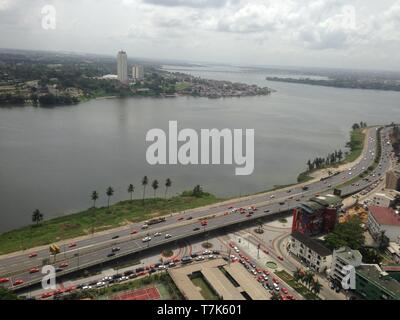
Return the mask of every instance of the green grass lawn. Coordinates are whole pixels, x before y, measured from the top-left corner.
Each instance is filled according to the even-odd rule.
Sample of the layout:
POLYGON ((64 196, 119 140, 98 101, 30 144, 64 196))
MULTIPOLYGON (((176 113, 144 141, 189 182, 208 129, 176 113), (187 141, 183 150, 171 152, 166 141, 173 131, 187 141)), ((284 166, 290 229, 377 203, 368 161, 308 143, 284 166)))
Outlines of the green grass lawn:
POLYGON ((53 243, 65 239, 91 234, 92 230, 96 232, 150 219, 151 218, 207 205, 222 201, 211 195, 207 194, 200 198, 188 196, 177 196, 172 198, 166 199, 157 198, 153 199, 146 199, 144 207, 141 200, 123 201, 115 204, 108 208, 104 207, 95 209, 91 208, 78 213, 72 214, 42 222, 38 226, 34 225, 28 226, 15 230, 4 233, 0 235, 0 254, 4 254, 20 250, 53 243))
POLYGON ((191 86, 191 84, 187 82, 179 82, 175 84, 175 87, 176 91, 181 91, 185 90, 191 86))
POLYGON ((320 298, 315 294, 302 284, 297 282, 290 274, 283 270, 274 273, 278 276, 297 292, 305 298, 305 299, 310 300, 320 300, 320 298))

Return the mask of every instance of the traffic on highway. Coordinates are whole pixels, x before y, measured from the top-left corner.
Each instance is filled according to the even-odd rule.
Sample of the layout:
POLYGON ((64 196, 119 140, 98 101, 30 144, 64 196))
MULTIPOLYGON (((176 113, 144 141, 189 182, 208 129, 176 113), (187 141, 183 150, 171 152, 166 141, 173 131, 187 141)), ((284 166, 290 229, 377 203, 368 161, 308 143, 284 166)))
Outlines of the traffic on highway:
POLYGON ((40 269, 45 259, 56 268, 57 275, 63 275, 92 266, 191 236, 207 232, 228 226, 286 212, 298 206, 300 202, 330 191, 339 186, 343 196, 347 196, 366 189, 380 181, 385 173, 391 167, 392 147, 389 141, 389 127, 385 127, 380 131, 376 128, 369 129, 366 144, 358 163, 349 169, 329 175, 321 180, 243 198, 205 208, 194 209, 186 212, 167 216, 156 223, 145 222, 132 224, 127 227, 116 230, 111 230, 83 238, 59 244, 60 252, 52 256, 47 247, 29 250, 22 253, 0 257, 0 283, 11 289, 17 289, 29 286, 40 282, 43 276, 40 269), (365 177, 365 173, 374 163, 377 151, 377 134, 380 134, 381 148, 379 163, 365 177), (363 173, 365 178, 355 179, 363 173))

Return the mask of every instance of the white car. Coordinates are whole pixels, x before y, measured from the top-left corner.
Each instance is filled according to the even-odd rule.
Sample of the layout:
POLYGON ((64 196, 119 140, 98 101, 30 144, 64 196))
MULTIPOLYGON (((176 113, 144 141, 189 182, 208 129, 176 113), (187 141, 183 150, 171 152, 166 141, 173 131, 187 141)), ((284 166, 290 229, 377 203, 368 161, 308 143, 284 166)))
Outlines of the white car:
POLYGON ((166 234, 165 237, 165 239, 171 238, 173 236, 170 234, 166 234))
POLYGON ((158 232, 154 234, 154 238, 155 237, 161 236, 161 234, 162 233, 158 232))
POLYGON ((151 237, 146 237, 142 239, 142 242, 147 242, 151 241, 151 237))
POLYGON ((141 227, 143 229, 147 229, 149 226, 146 224, 145 224, 141 227))

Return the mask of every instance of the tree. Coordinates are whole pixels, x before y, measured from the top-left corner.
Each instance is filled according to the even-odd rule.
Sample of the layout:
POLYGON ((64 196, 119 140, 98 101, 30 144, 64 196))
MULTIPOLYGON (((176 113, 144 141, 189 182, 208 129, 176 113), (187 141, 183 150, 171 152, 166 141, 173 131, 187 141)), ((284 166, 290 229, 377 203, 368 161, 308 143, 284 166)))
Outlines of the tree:
POLYGON ((314 280, 314 278, 315 274, 311 271, 306 271, 303 279, 304 282, 309 288, 310 286, 314 280))
POLYGON ((165 184, 165 197, 166 199, 167 195, 168 188, 170 188, 172 184, 172 181, 168 178, 167 177, 165 184))
POLYGON ((148 177, 146 176, 144 176, 142 180, 143 192, 143 201, 142 201, 144 205, 145 197, 146 187, 148 184, 148 177))
POLYGON ((196 185, 198 186, 194 187, 192 194, 192 196, 199 198, 201 198, 203 194, 203 191, 200 185, 196 185))
POLYGON ((131 184, 130 184, 127 191, 128 191, 129 194, 130 192, 130 199, 132 202, 133 198, 133 193, 135 189, 135 187, 131 184))
POLYGON ((293 274, 294 279, 298 282, 303 280, 304 276, 304 271, 300 268, 296 268, 295 272, 293 274))
POLYGON ((41 210, 36 209, 32 214, 32 222, 36 223, 37 226, 41 221, 42 221, 44 216, 40 211, 41 210))
POLYGON ((382 256, 378 254, 378 253, 375 249, 365 248, 360 248, 360 252, 362 256, 362 259, 363 263, 370 264, 380 264, 382 261, 382 256))
POLYGON ((272 294, 270 299, 273 300, 279 300, 281 299, 280 295, 276 292, 274 291, 272 294))
POLYGON ((320 292, 322 288, 322 287, 321 283, 317 280, 314 280, 311 284, 311 291, 312 291, 316 294, 318 295, 320 292))
POLYGON ((381 231, 378 240, 379 246, 379 250, 383 251, 386 250, 389 245, 390 239, 386 236, 385 231, 381 231))
POLYGON ((92 202, 93 200, 93 208, 96 208, 96 201, 98 198, 99 197, 97 191, 93 191, 91 197, 92 202))
POLYGON ((361 221, 359 217, 356 216, 352 217, 346 222, 342 224, 337 224, 332 232, 327 235, 325 239, 325 243, 327 247, 333 250, 337 249, 344 246, 347 246, 354 250, 359 250, 364 243, 365 239, 364 235, 364 231, 361 225, 361 221))
POLYGON ((110 199, 112 195, 113 197, 114 192, 113 188, 111 186, 107 188, 106 194, 108 198, 108 203, 107 205, 109 209, 110 203, 110 199))
POLYGON ((152 183, 152 187, 154 191, 154 199, 156 196, 156 191, 159 187, 159 182, 156 180, 155 179, 152 183))

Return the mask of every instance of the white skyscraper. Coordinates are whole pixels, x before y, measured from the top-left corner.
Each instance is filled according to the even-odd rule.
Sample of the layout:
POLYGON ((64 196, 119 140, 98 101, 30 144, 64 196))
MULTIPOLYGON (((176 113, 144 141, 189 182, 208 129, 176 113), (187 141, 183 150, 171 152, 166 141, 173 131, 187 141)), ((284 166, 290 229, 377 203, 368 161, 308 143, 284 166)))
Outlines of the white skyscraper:
POLYGON ((140 81, 144 79, 144 69, 142 65, 134 65, 132 69, 132 76, 134 80, 140 81))
POLYGON ((127 56, 126 52, 122 51, 119 51, 117 57, 117 66, 118 80, 122 83, 127 83, 128 81, 128 67, 127 56))

